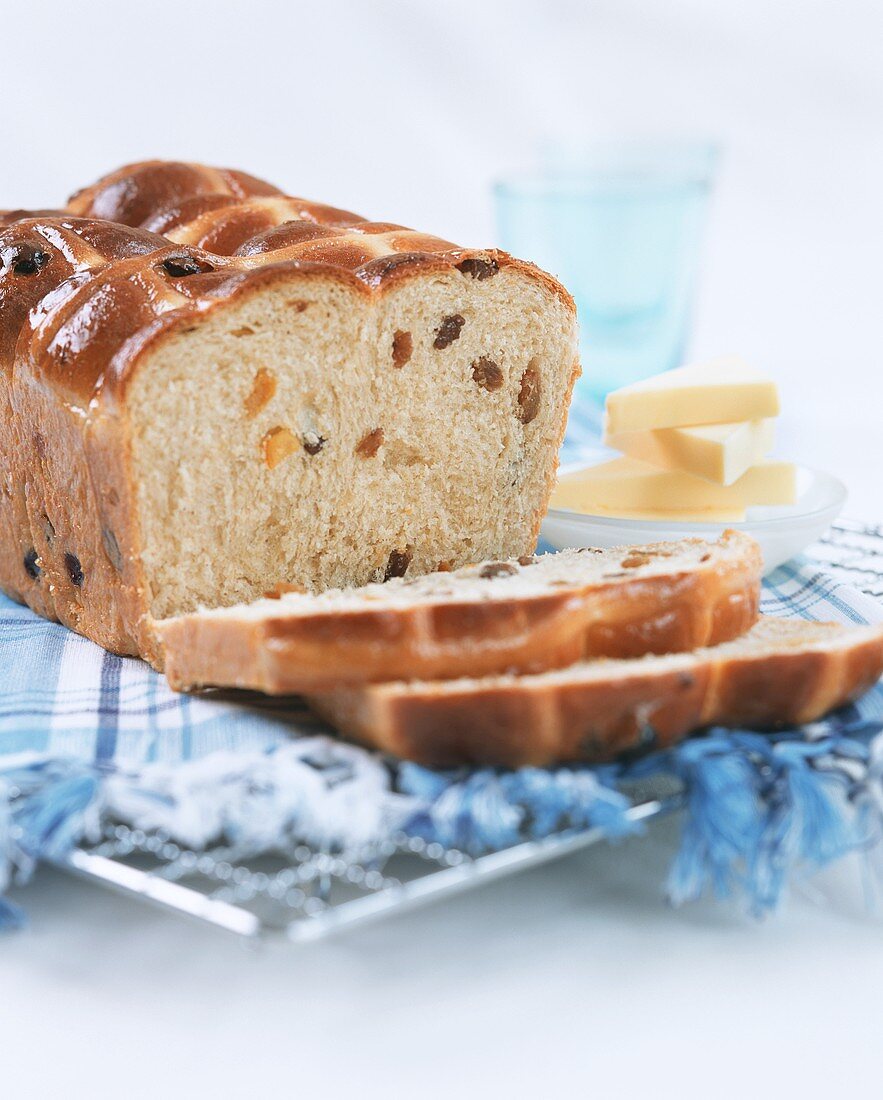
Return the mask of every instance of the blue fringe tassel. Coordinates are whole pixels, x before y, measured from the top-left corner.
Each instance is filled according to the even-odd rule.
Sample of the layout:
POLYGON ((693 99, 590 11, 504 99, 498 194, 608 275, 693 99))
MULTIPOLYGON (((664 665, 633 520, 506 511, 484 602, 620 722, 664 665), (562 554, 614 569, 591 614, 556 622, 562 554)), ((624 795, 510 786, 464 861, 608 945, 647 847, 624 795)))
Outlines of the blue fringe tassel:
POLYGON ((100 787, 98 775, 75 761, 26 758, 8 763, 0 772, 0 929, 21 927, 24 918, 21 909, 1 896, 12 881, 22 885, 29 880, 38 861, 62 856, 83 836, 86 826, 86 816, 95 806, 100 787))
POLYGON ((641 828, 627 816, 630 803, 620 786, 658 776, 677 780, 683 791, 685 815, 680 847, 668 875, 667 894, 676 905, 709 893, 720 898, 739 897, 756 916, 776 909, 793 875, 825 865, 851 851, 868 850, 883 838, 883 721, 861 721, 852 707, 816 726, 769 735, 743 731, 715 730, 670 749, 629 763, 597 768, 435 771, 404 762, 384 769, 378 758, 321 736, 266 754, 225 754, 217 765, 209 757, 154 774, 145 769, 140 775, 97 769, 78 761, 31 756, 0 761, 0 928, 20 926, 22 913, 2 897, 11 882, 25 883, 39 859, 60 857, 85 835, 96 835, 106 805, 118 816, 146 814, 156 828, 155 814, 189 806, 191 827, 195 794, 207 805, 225 804, 212 833, 198 842, 207 844, 239 834, 248 823, 250 850, 269 850, 306 828, 315 841, 343 847, 352 842, 353 813, 368 802, 380 809, 362 821, 363 841, 381 840, 398 830, 477 855, 563 830, 597 829, 612 840, 641 828), (261 806, 272 808, 260 829, 252 819, 261 806))
POLYGON ((755 916, 770 912, 779 905, 790 877, 799 871, 817 869, 850 852, 869 848, 881 837, 883 774, 871 767, 874 739, 883 732, 883 723, 853 721, 850 707, 825 723, 826 735, 814 741, 796 730, 770 736, 744 731, 717 730, 636 765, 631 776, 674 775, 683 783, 686 816, 680 846, 668 876, 667 893, 674 905, 695 899, 708 892, 719 898, 741 897, 755 916))
POLYGON ((562 829, 600 828, 611 840, 639 829, 626 815, 631 802, 612 786, 614 769, 548 770, 529 768, 506 772, 493 770, 437 772, 405 762, 398 767, 397 787, 417 800, 422 806, 405 825, 408 833, 474 854, 506 847, 527 839, 539 839, 562 829))

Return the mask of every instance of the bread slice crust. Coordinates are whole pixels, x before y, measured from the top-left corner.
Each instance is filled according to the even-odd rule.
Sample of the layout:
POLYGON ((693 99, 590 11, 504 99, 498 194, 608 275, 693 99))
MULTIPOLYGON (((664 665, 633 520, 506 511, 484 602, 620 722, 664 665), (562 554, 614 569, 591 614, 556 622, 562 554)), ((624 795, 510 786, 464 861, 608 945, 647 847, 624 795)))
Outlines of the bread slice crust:
POLYGON ((169 682, 179 690, 208 684, 249 688, 275 694, 327 691, 342 685, 398 679, 442 679, 513 671, 533 673, 594 657, 628 657, 689 650, 740 636, 757 619, 762 563, 756 542, 736 532, 728 532, 715 544, 696 541, 607 551, 610 565, 594 578, 542 585, 530 581, 543 566, 507 562, 471 567, 408 587, 407 581, 369 588, 359 603, 359 589, 339 606, 323 598, 268 601, 257 607, 179 616, 158 624, 169 682), (428 584, 451 595, 417 595, 428 584), (693 555, 688 563, 669 557, 680 549, 693 555), (484 569, 490 572, 488 580, 475 582, 484 569), (458 582, 472 589, 458 596, 458 582), (529 589, 518 593, 519 582, 529 589))
POLYGON ((346 735, 373 748, 429 766, 484 764, 517 767, 580 761, 604 763, 630 751, 666 748, 705 726, 718 725, 761 729, 814 721, 832 709, 857 698, 875 684, 883 672, 883 626, 854 627, 762 618, 745 638, 692 653, 632 660, 588 662, 547 674, 447 681, 381 684, 309 698, 315 711, 346 735))

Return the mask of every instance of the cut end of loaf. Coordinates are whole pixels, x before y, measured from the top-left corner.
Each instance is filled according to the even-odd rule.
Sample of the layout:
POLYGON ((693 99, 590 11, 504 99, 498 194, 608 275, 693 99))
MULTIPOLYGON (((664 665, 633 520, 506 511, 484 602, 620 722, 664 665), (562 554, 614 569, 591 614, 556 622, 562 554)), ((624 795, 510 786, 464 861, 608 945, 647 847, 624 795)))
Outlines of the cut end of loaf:
POLYGON ((399 279, 379 294, 336 278, 291 275, 224 304, 193 329, 172 334, 147 353, 129 387, 129 419, 145 574, 152 618, 255 599, 280 585, 299 586, 310 592, 450 568, 492 556, 520 555, 532 551, 552 485, 576 361, 574 322, 569 307, 541 282, 517 267, 503 268, 491 278, 477 279, 455 268, 399 279))

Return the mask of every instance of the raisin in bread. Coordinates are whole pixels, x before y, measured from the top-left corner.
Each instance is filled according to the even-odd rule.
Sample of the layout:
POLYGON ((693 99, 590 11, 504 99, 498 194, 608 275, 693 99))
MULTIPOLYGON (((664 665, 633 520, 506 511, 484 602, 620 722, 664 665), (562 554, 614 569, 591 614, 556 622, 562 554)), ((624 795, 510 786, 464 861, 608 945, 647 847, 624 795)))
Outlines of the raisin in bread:
POLYGON ((242 173, 153 161, 121 171, 76 196, 63 215, 8 213, 0 230, 0 463, 0 588, 117 652, 142 654, 160 667, 163 658, 152 623, 197 608, 251 600, 282 581, 315 591, 531 552, 551 490, 577 361, 574 305, 567 292, 549 276, 500 252, 465 250, 438 238, 297 199, 242 173))
POLYGON ((608 761, 629 750, 664 747, 707 725, 767 728, 781 724, 811 721, 868 690, 883 673, 883 627, 845 627, 838 624, 764 618, 745 636, 734 641, 690 653, 588 662, 536 675, 512 675, 430 682, 383 683, 309 699, 315 710, 341 731, 368 745, 426 765, 443 766, 474 762, 512 766, 542 766, 564 761, 608 761))
POLYGON ((632 656, 689 649, 730 639, 746 631, 757 617, 762 557, 756 543, 745 535, 729 531, 714 544, 697 539, 610 550, 568 550, 535 558, 492 561, 450 572, 316 595, 292 593, 232 608, 193 613, 158 624, 166 656, 166 674, 175 688, 211 685, 245 687, 278 694, 325 690, 346 683, 415 678, 434 679, 514 670, 533 671, 565 665, 589 656, 632 656))

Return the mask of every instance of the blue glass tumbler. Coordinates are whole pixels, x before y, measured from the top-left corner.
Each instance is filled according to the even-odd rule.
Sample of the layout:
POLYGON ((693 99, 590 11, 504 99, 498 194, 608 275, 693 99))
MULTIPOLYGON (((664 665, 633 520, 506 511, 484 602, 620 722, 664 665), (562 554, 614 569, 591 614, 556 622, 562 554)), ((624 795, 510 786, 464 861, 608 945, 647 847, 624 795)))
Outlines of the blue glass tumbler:
POLYGON ((601 404, 609 391, 683 363, 703 230, 718 152, 711 143, 681 146, 660 144, 598 147, 532 172, 501 180, 494 188, 500 247, 553 273, 570 290, 576 300, 580 325, 583 374, 576 395, 601 404))

